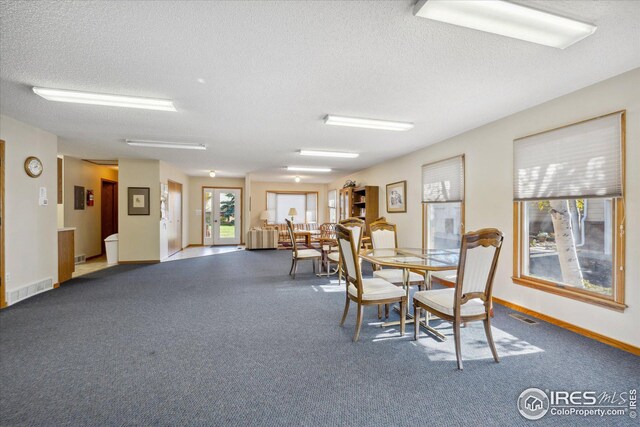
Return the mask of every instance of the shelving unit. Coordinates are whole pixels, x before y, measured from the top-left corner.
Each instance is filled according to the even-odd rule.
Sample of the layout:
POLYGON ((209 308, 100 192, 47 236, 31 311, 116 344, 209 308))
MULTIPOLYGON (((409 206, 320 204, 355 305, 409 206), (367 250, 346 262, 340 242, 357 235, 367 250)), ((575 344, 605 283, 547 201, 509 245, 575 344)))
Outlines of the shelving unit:
POLYGON ((378 213, 379 199, 379 186, 364 186, 360 187, 341 188, 339 195, 339 221, 351 217, 356 217, 365 221, 366 227, 365 234, 369 234, 369 224, 379 217, 378 213))

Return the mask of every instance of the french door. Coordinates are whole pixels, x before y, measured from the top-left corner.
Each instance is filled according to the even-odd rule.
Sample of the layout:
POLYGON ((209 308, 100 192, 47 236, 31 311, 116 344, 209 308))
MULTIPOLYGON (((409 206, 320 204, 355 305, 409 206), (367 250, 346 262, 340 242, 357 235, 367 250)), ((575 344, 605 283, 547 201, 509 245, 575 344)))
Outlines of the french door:
POLYGON ((241 231, 242 193, 240 188, 215 188, 205 187, 203 190, 203 244, 207 246, 214 245, 235 245, 241 243, 241 231))

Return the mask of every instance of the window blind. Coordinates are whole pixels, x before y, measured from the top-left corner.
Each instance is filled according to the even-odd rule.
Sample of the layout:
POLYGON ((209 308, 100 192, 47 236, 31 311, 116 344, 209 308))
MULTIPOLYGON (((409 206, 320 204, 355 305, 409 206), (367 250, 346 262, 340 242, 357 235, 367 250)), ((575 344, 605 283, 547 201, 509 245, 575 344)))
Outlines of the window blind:
POLYGON ((294 223, 313 223, 317 222, 317 207, 318 201, 316 193, 285 193, 267 192, 267 210, 269 213, 268 223, 284 223, 284 218, 290 218, 288 213, 290 208, 296 208, 297 214, 294 218, 294 223))
POLYGON ((582 197, 622 197, 622 153, 621 138, 622 134, 621 113, 616 113, 546 132, 514 140, 514 201, 531 200, 562 199, 582 197))
POLYGON ((423 192, 422 203, 445 202, 462 202, 464 199, 464 157, 462 155, 429 164, 423 165, 422 170, 422 182, 423 192))

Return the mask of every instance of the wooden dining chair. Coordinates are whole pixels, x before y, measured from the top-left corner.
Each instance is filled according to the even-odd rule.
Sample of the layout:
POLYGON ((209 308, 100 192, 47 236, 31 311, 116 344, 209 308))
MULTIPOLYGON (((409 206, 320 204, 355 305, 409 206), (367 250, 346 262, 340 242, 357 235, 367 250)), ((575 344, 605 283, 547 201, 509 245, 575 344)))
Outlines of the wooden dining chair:
MULTIPOLYGON (((460 324, 483 320, 487 340, 495 361, 500 362, 491 333, 490 317, 493 281, 503 239, 503 234, 495 228, 488 228, 464 234, 462 240, 455 287, 442 289, 421 291, 415 293, 413 299, 415 319, 420 319, 422 309, 443 319, 453 323, 456 354, 458 369, 462 370, 463 366, 461 354, 460 324)), ((419 321, 416 321, 414 329, 414 340, 418 340, 419 332, 419 321)))
POLYGON ((298 245, 295 236, 294 226, 290 219, 285 219, 289 236, 291 241, 292 251, 292 263, 289 275, 293 275, 294 280, 297 269, 297 264, 299 260, 311 260, 313 264, 313 272, 316 273, 316 265, 322 257, 322 253, 314 249, 298 249, 298 245))
MULTIPOLYGON (((383 217, 370 224, 370 232, 373 249, 393 249, 397 248, 397 230, 396 225, 388 222, 383 217)), ((377 265, 373 265, 373 275, 396 285, 404 285, 403 270, 396 268, 391 268, 383 269, 377 265)), ((409 274, 409 285, 417 285, 421 291, 425 285, 425 280, 424 275, 411 271, 409 274)), ((385 317, 389 318, 389 307, 385 306, 385 317)), ((379 308, 379 318, 381 318, 381 311, 379 308)))
MULTIPOLYGON (((340 224, 354 231, 355 235, 358 251, 362 244, 363 232, 365 224, 363 220, 354 217, 350 217, 340 221, 339 224, 340 224)), ((327 266, 327 271, 330 271, 331 262, 335 262, 337 264, 338 284, 341 285, 342 275, 342 270, 340 260, 340 252, 337 250, 328 253, 327 258, 328 265, 327 266)), ((336 229, 334 226, 334 234, 336 229)))
POLYGON ((357 304, 356 330, 353 338, 354 342, 358 340, 363 316, 363 306, 368 305, 376 305, 396 303, 400 303, 401 313, 400 333, 404 336, 405 326, 405 312, 407 301, 407 297, 404 290, 384 280, 377 278, 371 278, 363 279, 359 259, 360 239, 362 227, 360 230, 360 236, 356 236, 358 228, 350 228, 340 223, 336 228, 341 266, 347 286, 345 306, 340 325, 343 326, 346 320, 351 300, 357 304))

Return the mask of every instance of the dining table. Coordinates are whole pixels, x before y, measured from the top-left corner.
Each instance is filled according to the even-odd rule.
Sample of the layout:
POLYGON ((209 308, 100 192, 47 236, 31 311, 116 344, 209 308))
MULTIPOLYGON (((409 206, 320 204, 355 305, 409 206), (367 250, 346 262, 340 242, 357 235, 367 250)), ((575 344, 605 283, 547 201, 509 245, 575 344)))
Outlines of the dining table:
MULTIPOLYGON (((459 249, 429 249, 407 248, 387 248, 385 249, 368 249, 361 251, 360 258, 371 263, 382 267, 399 268, 403 273, 403 287, 406 291, 408 303, 406 313, 399 313, 407 317, 406 323, 413 323, 415 319, 408 308, 410 302, 409 283, 410 271, 424 273, 426 288, 431 290, 431 280, 430 276, 432 271, 457 270, 459 262, 459 249)), ((445 341, 445 336, 429 325, 429 314, 427 313, 424 321, 420 319, 419 324, 428 332, 440 339, 445 341)), ((383 322, 382 327, 397 325, 400 321, 383 322)), ((393 307, 399 312, 399 307, 393 307)))

